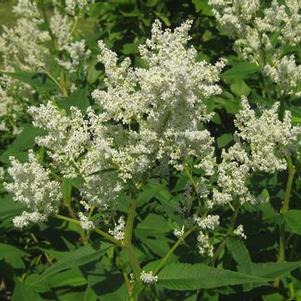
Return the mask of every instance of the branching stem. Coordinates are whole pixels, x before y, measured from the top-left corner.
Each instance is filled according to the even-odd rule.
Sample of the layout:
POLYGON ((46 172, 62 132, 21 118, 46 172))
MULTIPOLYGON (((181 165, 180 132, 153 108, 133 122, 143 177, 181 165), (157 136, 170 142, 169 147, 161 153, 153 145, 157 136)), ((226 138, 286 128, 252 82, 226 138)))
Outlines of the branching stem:
POLYGON ((132 236, 134 223, 134 219, 136 214, 136 201, 134 198, 130 203, 128 211, 128 215, 126 224, 124 241, 123 242, 123 246, 126 252, 127 252, 128 258, 133 270, 136 279, 140 279, 141 268, 139 263, 136 257, 133 246, 132 245, 132 236))
MULTIPOLYGON (((101 236, 105 239, 111 242, 117 246, 119 247, 123 247, 122 246, 121 242, 115 239, 114 237, 107 233, 99 229, 96 228, 92 230, 101 236)), ((75 219, 58 214, 56 214, 55 217, 61 220, 62 220, 73 223, 79 225, 80 225, 80 221, 75 219)))
POLYGON ((160 262, 154 271, 154 274, 157 274, 163 268, 170 257, 179 246, 184 242, 185 238, 186 238, 192 233, 195 228, 194 228, 187 231, 180 237, 179 238, 173 246, 161 260, 160 262))
MULTIPOLYGON (((296 171, 292 161, 291 157, 288 157, 287 161, 288 167, 288 178, 285 192, 280 213, 284 215, 289 209, 289 202, 292 190, 292 188, 295 172, 296 171)), ((284 262, 285 260, 285 251, 286 243, 285 228, 285 224, 281 223, 279 231, 280 232, 279 243, 278 256, 277 261, 280 262, 284 262)), ((280 279, 276 278, 274 285, 275 287, 279 287, 279 283, 280 279)))

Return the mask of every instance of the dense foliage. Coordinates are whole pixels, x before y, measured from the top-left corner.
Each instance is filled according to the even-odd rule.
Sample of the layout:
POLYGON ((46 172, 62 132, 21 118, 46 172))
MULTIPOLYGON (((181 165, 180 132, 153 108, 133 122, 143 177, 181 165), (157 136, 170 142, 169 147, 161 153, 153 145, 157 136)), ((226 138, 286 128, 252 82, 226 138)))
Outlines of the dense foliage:
POLYGON ((57 300, 109 301, 168 300, 198 301, 237 300, 301 300, 301 148, 301 64, 301 2, 297 0, 182 0, 109 0, 18 0, 1 2, 0 63, 0 300, 26 301, 57 300))

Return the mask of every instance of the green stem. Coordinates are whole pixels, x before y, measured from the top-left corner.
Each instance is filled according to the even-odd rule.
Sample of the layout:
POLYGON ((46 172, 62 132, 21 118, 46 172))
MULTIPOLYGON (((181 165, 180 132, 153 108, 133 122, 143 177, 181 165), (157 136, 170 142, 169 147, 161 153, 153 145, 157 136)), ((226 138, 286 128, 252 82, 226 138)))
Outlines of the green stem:
MULTIPOLYGON (((117 240, 112 236, 105 232, 99 229, 96 228, 92 230, 107 240, 120 247, 122 246, 121 242, 117 240)), ((75 219, 58 214, 55 214, 55 217, 61 220, 62 220, 76 224, 80 226, 80 221, 79 221, 75 219)))
POLYGON ((170 257, 179 246, 184 242, 185 238, 189 236, 193 231, 196 228, 194 228, 185 232, 176 242, 173 246, 161 260, 160 262, 154 271, 154 274, 157 274, 163 268, 170 257))
POLYGON ((130 301, 134 301, 133 297, 132 296, 132 286, 128 277, 127 273, 124 271, 122 271, 123 277, 124 277, 124 281, 126 285, 128 292, 129 298, 130 296, 130 301))
POLYGON ((296 171, 294 165, 293 165, 291 157, 288 157, 287 161, 288 165, 288 179, 285 193, 281 210, 280 212, 282 213, 286 213, 289 209, 289 202, 291 194, 293 182, 294 176, 296 171))
POLYGON ((216 261, 223 250, 226 244, 226 242, 228 238, 233 232, 238 215, 239 209, 240 209, 240 205, 239 201, 238 201, 235 209, 230 222, 230 227, 227 232, 227 233, 222 241, 219 245, 214 254, 212 258, 211 264, 214 265, 215 265, 216 261))
POLYGON ((195 181, 192 175, 187 167, 187 165, 185 165, 184 170, 187 176, 191 182, 193 187, 196 192, 197 190, 197 186, 195 181))
POLYGON ((136 213, 136 201, 135 199, 130 202, 128 211, 128 215, 126 224, 125 233, 123 244, 123 246, 126 252, 127 252, 128 258, 134 273, 136 279, 140 279, 141 269, 139 262, 136 257, 133 246, 132 245, 132 236, 133 232, 134 220, 136 213))
POLYGON ((41 7, 42 13, 43 18, 45 23, 50 36, 53 43, 54 48, 56 48, 55 42, 55 38, 53 33, 50 27, 49 22, 47 15, 46 9, 45 5, 44 0, 40 0, 41 7))
POLYGON ((56 80, 54 76, 52 76, 52 74, 45 69, 43 70, 46 75, 52 80, 59 89, 65 98, 66 97, 68 96, 68 94, 66 90, 65 87, 64 87, 56 80))
MULTIPOLYGON (((289 209, 289 202, 291 194, 294 176, 295 174, 295 168, 290 157, 289 157, 287 161, 288 165, 288 178, 285 192, 282 204, 280 211, 281 214, 285 214, 289 209)), ((285 225, 282 223, 280 226, 280 234, 279 245, 278 258, 278 262, 282 262, 285 261, 285 244, 286 240, 285 233, 285 225)))
MULTIPOLYGON (((288 178, 285 192, 282 204, 280 211, 281 214, 285 214, 289 209, 289 202, 291 194, 294 176, 295 174, 295 168, 292 162, 291 156, 290 158, 289 156, 287 160, 288 166, 288 178)), ((285 228, 285 224, 281 223, 279 231, 279 246, 278 251, 277 262, 284 262, 285 260, 285 251, 286 241, 285 228)), ((279 287, 280 282, 280 278, 278 276, 275 280, 274 285, 275 287, 279 287)))

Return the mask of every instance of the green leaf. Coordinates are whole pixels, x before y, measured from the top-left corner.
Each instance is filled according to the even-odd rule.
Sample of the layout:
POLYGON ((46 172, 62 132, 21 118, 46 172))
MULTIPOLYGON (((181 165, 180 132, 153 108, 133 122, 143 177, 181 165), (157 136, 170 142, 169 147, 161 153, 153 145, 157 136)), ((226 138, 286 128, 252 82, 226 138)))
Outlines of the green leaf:
POLYGON ((22 250, 19 249, 14 246, 8 244, 0 243, 0 259, 2 259, 16 269, 21 269, 25 268, 24 261, 23 263, 22 257, 26 256, 28 254, 22 250))
POLYGON ((210 267, 203 264, 174 263, 165 267, 159 274, 158 285, 165 288, 175 290, 187 290, 208 289, 226 286, 257 283, 266 283, 272 280, 254 276, 239 272, 236 272, 219 268, 210 267))
POLYGON ((64 257, 54 264, 48 268, 42 273, 38 279, 29 284, 33 285, 31 286, 36 286, 40 282, 60 272, 71 268, 80 266, 97 260, 104 255, 107 250, 112 246, 104 242, 99 250, 95 250, 91 245, 87 245, 73 251, 68 252, 64 257))
POLYGON ((11 301, 29 301, 27 300, 34 301, 42 301, 43 299, 35 292, 30 288, 23 283, 18 280, 16 280, 16 283, 12 298, 11 297, 11 301))
POLYGON ((87 286, 87 288, 85 292, 84 299, 83 301, 97 301, 98 299, 97 295, 96 294, 93 289, 89 286, 87 286))
POLYGON ((193 5, 194 4, 196 12, 198 12, 202 11, 204 15, 208 16, 212 16, 213 15, 212 12, 211 8, 208 4, 208 0, 192 0, 193 5))
POLYGON ((87 73, 87 80, 89 84, 91 84, 95 83, 98 78, 100 77, 101 71, 100 71, 96 69, 96 65, 97 61, 96 60, 94 61, 89 65, 87 73))
POLYGON ((52 276, 47 279, 47 284, 51 287, 73 286, 71 287, 81 286, 87 284, 87 281, 78 268, 72 268, 72 269, 65 271, 59 273, 52 276))
POLYGON ((146 238, 142 236, 137 235, 143 243, 144 244, 155 254, 160 256, 161 257, 165 256, 167 252, 168 252, 170 248, 168 243, 168 239, 164 237, 154 238, 146 238))
POLYGON ((27 156, 27 150, 34 147, 35 143, 35 139, 37 136, 41 136, 44 132, 44 130, 40 128, 33 127, 32 125, 23 125, 23 130, 9 146, 5 152, 0 156, 0 160, 5 163, 9 163, 9 158, 10 156, 14 156, 18 159, 23 160, 28 157, 27 156))
POLYGON ((163 216, 154 214, 149 214, 142 222, 138 224, 136 230, 137 234, 146 236, 153 235, 164 234, 170 232, 172 229, 167 221, 163 216))
POLYGON ((139 194, 138 199, 138 206, 142 206, 144 204, 148 202, 153 198, 161 191, 165 189, 165 187, 164 185, 155 183, 156 184, 150 183, 148 184, 147 184, 143 187, 143 191, 139 194))
POLYGON ((101 295, 100 300, 103 301, 128 301, 130 300, 128 296, 128 292, 125 286, 126 285, 124 285, 119 288, 119 289, 112 293, 109 293, 101 295))
POLYGON ((83 88, 77 90, 69 96, 65 98, 63 98, 57 103, 59 107, 64 109, 68 112, 70 112, 70 108, 72 107, 76 107, 82 111, 83 112, 85 112, 89 105, 89 98, 88 100, 89 93, 87 88, 83 88))
POLYGON ((21 81, 25 83, 30 85, 33 88, 40 92, 44 92, 48 93, 57 89, 57 86, 43 73, 34 73, 30 72, 18 71, 19 72, 14 72, 12 73, 8 72, 4 72, 4 75, 5 74, 21 81))
POLYGON ((64 204, 70 204, 72 191, 72 179, 68 179, 64 178, 62 184, 62 192, 63 196, 64 204))
POLYGON ((217 138, 217 144, 219 148, 222 148, 229 144, 232 140, 233 142, 233 135, 230 133, 226 133, 217 138))
POLYGON ((154 12, 154 14, 166 25, 164 26, 169 26, 167 27, 171 26, 171 25, 170 21, 168 17, 162 13, 157 11, 154 12))
POLYGON ((282 295, 277 293, 273 293, 273 294, 267 296, 263 296, 263 300, 266 301, 282 301, 284 300, 282 295))
POLYGON ((239 271, 247 274, 251 274, 252 268, 251 269, 251 264, 252 264, 249 252, 245 245, 241 240, 233 238, 227 240, 226 244, 227 248, 230 252, 235 261, 238 263, 238 267, 239 271))
POLYGON ((231 68, 232 69, 227 70, 222 74, 222 78, 227 81, 235 80, 240 79, 244 79, 248 77, 248 76, 257 72, 260 70, 259 66, 255 65, 257 64, 253 64, 246 62, 240 62, 236 64, 231 68))
POLYGON ((26 206, 25 206, 19 202, 15 202, 12 198, 8 196, 3 196, 5 197, 0 197, 0 220, 5 220, 3 219, 9 218, 16 215, 20 214, 25 210, 26 206))
POLYGON ((133 42, 134 43, 127 43, 123 45, 122 52, 124 55, 135 54, 139 52, 138 48, 138 44, 133 42))
POLYGON ((233 80, 230 86, 231 91, 237 96, 242 97, 242 96, 246 96, 246 97, 250 94, 251 90, 251 88, 247 85, 245 81, 241 79, 236 79, 234 80, 233 80))
POLYGON ((147 6, 152 7, 156 6, 160 1, 161 0, 147 0, 146 3, 147 6))
POLYGON ((25 283, 26 285, 37 292, 41 293, 49 291, 53 288, 57 288, 67 286, 72 287, 76 287, 88 284, 87 283, 87 279, 83 276, 81 272, 78 268, 74 267, 74 268, 55 274, 41 280, 40 279, 40 275, 36 274, 32 274, 27 277, 25 283))
POLYGON ((225 109, 227 113, 232 114, 236 114, 239 112, 240 108, 240 100, 238 99, 234 99, 232 93, 231 96, 233 98, 227 98, 227 99, 220 97, 213 97, 213 100, 214 98, 216 108, 221 108, 225 109))
POLYGON ((285 262, 279 263, 275 262, 261 263, 252 263, 251 265, 252 275, 260 277, 270 278, 273 279, 289 272, 296 269, 301 267, 301 261, 296 261, 298 262, 285 262))
POLYGON ((301 210, 288 210, 284 215, 284 220, 289 231, 293 233, 301 235, 301 210))

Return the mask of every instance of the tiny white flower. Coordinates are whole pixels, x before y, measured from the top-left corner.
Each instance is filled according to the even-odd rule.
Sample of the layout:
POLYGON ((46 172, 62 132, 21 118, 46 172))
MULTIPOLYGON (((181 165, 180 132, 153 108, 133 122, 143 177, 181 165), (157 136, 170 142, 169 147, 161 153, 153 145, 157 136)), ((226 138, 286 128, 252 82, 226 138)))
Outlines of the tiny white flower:
POLYGON ((125 220, 124 216, 120 216, 120 217, 117 224, 116 224, 114 229, 109 229, 109 234, 111 234, 115 239, 120 240, 120 241, 124 239, 125 232, 124 234, 125 228, 125 220))
POLYGON ((94 223, 91 221, 90 221, 88 217, 81 212, 78 213, 78 214, 80 222, 80 227, 81 225, 82 229, 89 231, 94 229, 95 227, 94 223))
POLYGON ((243 239, 247 239, 247 236, 245 235, 243 225, 239 225, 235 230, 234 228, 233 234, 243 239))
POLYGON ((140 275, 140 280, 146 284, 153 284, 157 282, 158 280, 158 276, 154 276, 152 271, 148 272, 147 272, 143 270, 140 275))
POLYGON ((173 231, 173 233, 177 238, 181 238, 184 234, 185 233, 185 229, 184 224, 181 229, 178 229, 178 228, 173 231))

